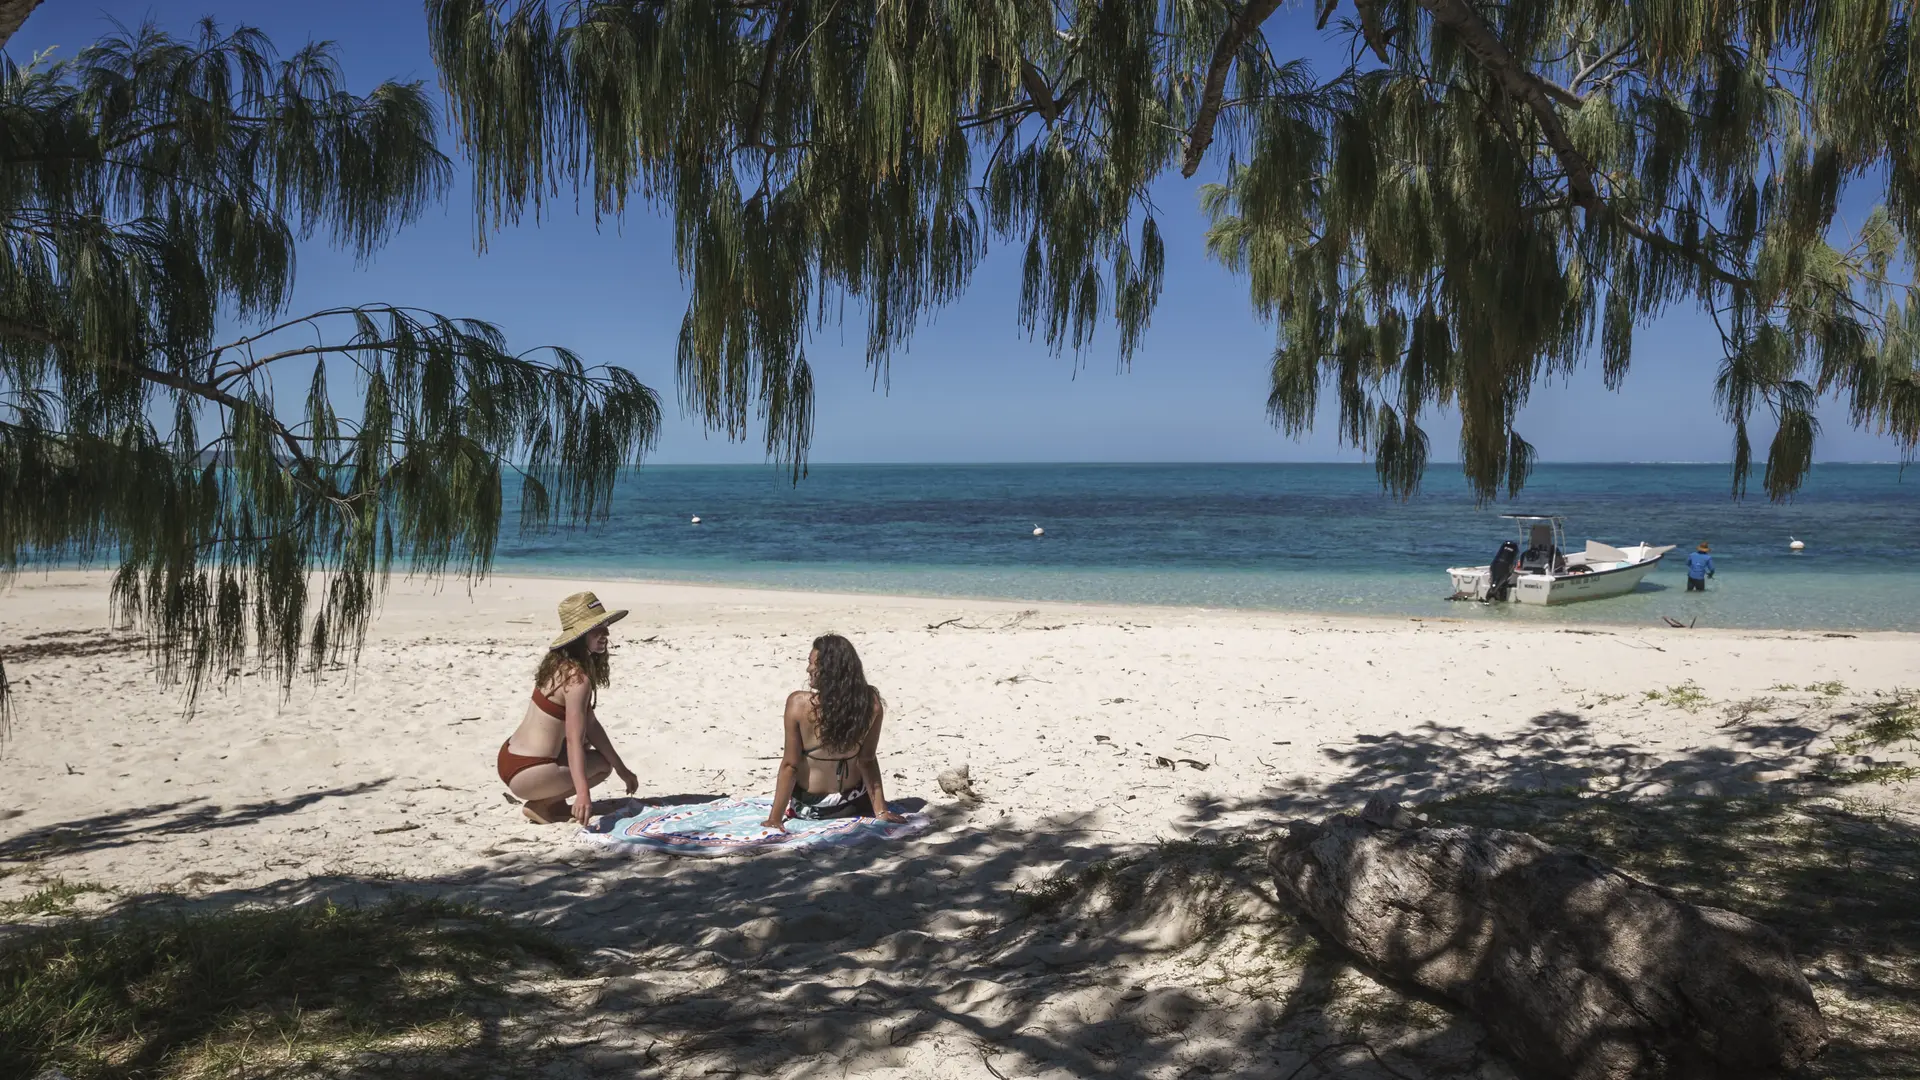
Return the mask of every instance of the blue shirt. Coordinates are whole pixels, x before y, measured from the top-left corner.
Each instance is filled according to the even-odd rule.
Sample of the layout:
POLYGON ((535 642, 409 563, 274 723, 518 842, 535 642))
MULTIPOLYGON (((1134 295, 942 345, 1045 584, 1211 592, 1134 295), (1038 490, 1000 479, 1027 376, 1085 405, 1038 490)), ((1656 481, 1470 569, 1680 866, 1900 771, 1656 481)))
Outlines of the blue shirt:
POLYGON ((1687 566, 1689 578, 1695 580, 1703 580, 1713 572, 1713 562, 1710 554, 1696 551, 1688 557, 1687 566))

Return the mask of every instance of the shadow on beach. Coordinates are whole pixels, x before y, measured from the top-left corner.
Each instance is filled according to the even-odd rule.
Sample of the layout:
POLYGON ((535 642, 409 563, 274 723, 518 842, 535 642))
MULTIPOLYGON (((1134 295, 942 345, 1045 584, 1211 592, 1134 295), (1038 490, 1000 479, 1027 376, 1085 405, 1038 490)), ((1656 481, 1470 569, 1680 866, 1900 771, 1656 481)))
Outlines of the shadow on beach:
POLYGON ((40 827, 0 841, 0 864, 31 860, 51 855, 120 848, 163 836, 213 831, 253 824, 266 819, 291 814, 326 799, 351 797, 383 788, 390 780, 382 778, 280 799, 266 799, 226 809, 199 798, 162 803, 40 827))
MULTIPOLYGON (((1821 999, 1834 1039, 1808 1076, 1889 1077, 1920 1073, 1920 830, 1896 816, 1848 808, 1799 779, 1833 716, 1750 714, 1727 724, 1735 747, 1663 755, 1597 739, 1579 711, 1536 715, 1517 736, 1498 738, 1435 725, 1354 740, 1325 751, 1344 771, 1330 783, 1281 785, 1251 801, 1194 800, 1181 823, 1195 838, 1149 846, 1113 844, 1074 826, 1023 829, 943 804, 930 807, 942 826, 919 842, 700 861, 615 855, 585 847, 501 857, 485 867, 430 880, 321 877, 192 898, 151 894, 120 899, 106 922, 89 919, 12 933, 10 946, 100 934, 102 925, 215 925, 302 951, 285 1002, 211 977, 155 976, 137 1023, 109 1037, 120 1065, 89 1067, 74 1046, 8 1029, 0 1072, 60 1063, 76 1077, 170 1075, 160 1065, 285 1021, 284 1009, 359 1015, 352 1034, 311 1053, 355 1074, 704 1076, 927 1075, 935 1060, 978 1058, 954 1076, 1512 1077, 1475 1021, 1371 978, 1297 916, 1266 873, 1263 840, 1286 820, 1351 806, 1380 791, 1420 804, 1438 822, 1517 828, 1588 852, 1694 900, 1743 912, 1786 934, 1821 999), (341 1003, 385 994, 409 1004, 360 1014, 341 1003), (262 907, 300 925, 277 931, 256 921, 262 907)), ((177 804, 49 829, 0 845, 13 859, 73 832, 108 845, 275 811, 264 804, 208 818, 177 804)), ((260 1071, 301 1073, 263 1045, 260 1071)))

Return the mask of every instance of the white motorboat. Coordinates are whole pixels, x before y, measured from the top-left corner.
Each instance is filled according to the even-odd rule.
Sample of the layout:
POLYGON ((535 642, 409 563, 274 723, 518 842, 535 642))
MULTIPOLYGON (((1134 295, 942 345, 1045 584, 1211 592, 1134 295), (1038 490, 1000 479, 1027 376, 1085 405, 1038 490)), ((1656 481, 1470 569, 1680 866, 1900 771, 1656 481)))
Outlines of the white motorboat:
POLYGON ((1631 592, 1674 545, 1656 546, 1643 543, 1629 547, 1617 547, 1590 540, 1580 552, 1567 552, 1561 517, 1510 514, 1501 516, 1517 524, 1521 542, 1507 541, 1488 566, 1449 568, 1456 599, 1550 605, 1617 596, 1631 592))

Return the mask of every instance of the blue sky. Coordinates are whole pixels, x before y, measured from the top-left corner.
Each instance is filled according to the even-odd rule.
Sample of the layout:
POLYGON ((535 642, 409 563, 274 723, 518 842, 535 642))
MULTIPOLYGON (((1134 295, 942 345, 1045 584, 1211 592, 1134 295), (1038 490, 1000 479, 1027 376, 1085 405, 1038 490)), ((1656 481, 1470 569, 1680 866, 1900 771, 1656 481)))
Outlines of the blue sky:
MULTIPOLYGON (((1198 187, 1211 176, 1206 168, 1191 182, 1172 177, 1154 191, 1167 247, 1167 285, 1151 328, 1128 373, 1118 371, 1110 338, 1091 349, 1081 367, 1025 338, 1014 325, 1019 253, 998 250, 983 264, 968 295, 928 324, 894 363, 888 392, 879 392, 864 362, 864 320, 856 313, 846 333, 827 327, 808 349, 817 384, 815 462, 1190 461, 1358 461, 1364 456, 1338 445, 1329 411, 1309 437, 1291 441, 1268 424, 1264 410, 1273 333, 1252 314, 1243 282, 1204 259, 1198 187)), ((764 460, 757 444, 731 444, 679 415, 672 357, 685 294, 674 268, 667 226, 642 205, 601 228, 569 207, 492 238, 479 254, 463 165, 451 198, 363 267, 315 242, 301 253, 297 307, 305 311, 352 303, 394 302, 493 321, 521 348, 546 342, 571 347, 593 362, 624 365, 661 393, 669 417, 654 463, 752 463, 764 460)), ((1568 381, 1539 385, 1517 425, 1548 461, 1721 461, 1730 457, 1730 431, 1714 410, 1711 391, 1720 346, 1709 322, 1692 312, 1677 312, 1637 333, 1632 372, 1620 393, 1604 390, 1596 366, 1568 381)), ((134 25, 146 17, 181 35, 202 15, 261 26, 285 53, 313 38, 335 41, 353 89, 363 91, 384 77, 435 82, 419 0, 333 0, 327 3, 154 0, 145 3, 54 0, 38 9, 8 46, 17 63, 51 45, 68 56, 108 29, 110 18, 134 25)), ((1891 460, 1897 455, 1889 440, 1849 428, 1844 411, 1829 401, 1823 413, 1822 461, 1891 460)), ((1453 460, 1458 421, 1438 414, 1426 419, 1436 460, 1453 460)), ((1280 45, 1312 38, 1309 15, 1296 4, 1279 18, 1300 22, 1299 32, 1274 35, 1280 45)), ((1758 448, 1771 433, 1755 430, 1758 448)))

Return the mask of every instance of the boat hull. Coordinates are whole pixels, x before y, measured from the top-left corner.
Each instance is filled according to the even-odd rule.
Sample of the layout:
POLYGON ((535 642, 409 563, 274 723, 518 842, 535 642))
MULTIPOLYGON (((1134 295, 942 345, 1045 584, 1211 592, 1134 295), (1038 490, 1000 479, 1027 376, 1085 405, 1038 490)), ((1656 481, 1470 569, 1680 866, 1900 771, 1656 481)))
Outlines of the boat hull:
MULTIPOLYGON (((1649 559, 1605 570, 1575 574, 1521 574, 1516 577, 1507 597, 1508 602, 1547 606, 1620 596, 1632 592, 1663 557, 1656 555, 1649 559)), ((1449 569, 1457 597, 1486 600, 1487 567, 1449 569)))

